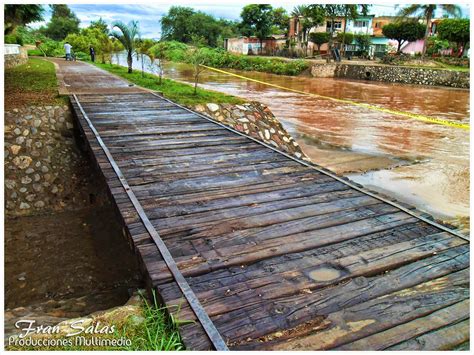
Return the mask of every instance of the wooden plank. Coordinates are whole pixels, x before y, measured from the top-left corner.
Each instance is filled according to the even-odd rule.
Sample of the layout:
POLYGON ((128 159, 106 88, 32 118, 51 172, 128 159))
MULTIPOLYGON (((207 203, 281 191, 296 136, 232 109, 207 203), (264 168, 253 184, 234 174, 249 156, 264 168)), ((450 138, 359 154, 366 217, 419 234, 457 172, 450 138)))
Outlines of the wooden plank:
POLYGON ((259 349, 286 350, 290 349, 297 350, 318 350, 331 349, 385 330, 427 315, 431 313, 469 298, 469 287, 466 283, 470 271, 466 269, 407 289, 391 293, 371 300, 367 302, 332 313, 320 320, 319 324, 311 324, 311 328, 301 330, 302 335, 292 334, 291 338, 283 337, 269 341, 265 344, 260 344, 259 349))
POLYGON ((465 300, 437 311, 425 316, 373 335, 344 345, 336 348, 335 350, 383 350, 392 347, 392 350, 444 350, 461 344, 469 339, 469 326, 460 330, 457 335, 462 335, 461 337, 455 336, 444 337, 436 331, 456 323, 463 322, 469 319, 469 300, 465 300), (439 343, 432 344, 433 333, 444 342, 441 347, 439 343), (430 341, 427 342, 429 332, 433 332, 429 337, 430 341), (445 345, 446 338, 450 340, 445 345))
POLYGON ((389 348, 387 350, 401 350, 405 351, 422 350, 450 350, 469 341, 470 337, 470 322, 468 318, 458 323, 427 333, 405 342, 389 348))

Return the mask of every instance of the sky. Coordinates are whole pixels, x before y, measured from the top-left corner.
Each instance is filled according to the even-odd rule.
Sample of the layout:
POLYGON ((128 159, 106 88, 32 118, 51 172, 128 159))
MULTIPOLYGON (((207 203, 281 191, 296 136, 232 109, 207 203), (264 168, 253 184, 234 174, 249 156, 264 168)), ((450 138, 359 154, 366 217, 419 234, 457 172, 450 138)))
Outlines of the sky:
MULTIPOLYGON (((97 20, 101 17, 109 24, 114 21, 119 20, 127 23, 132 20, 138 20, 140 27, 142 37, 149 38, 159 39, 160 35, 160 19, 168 10, 172 5, 188 6, 215 16, 216 17, 232 20, 239 20, 241 10, 243 6, 253 1, 227 1, 217 5, 216 2, 190 0, 188 1, 175 0, 173 1, 149 2, 145 4, 126 4, 128 3, 118 4, 107 3, 101 4, 69 4, 70 7, 81 21, 81 27, 87 27, 91 21, 97 20)), ((395 15, 399 9, 389 3, 374 2, 369 12, 379 16, 386 15, 395 15)), ((274 7, 282 6, 290 13, 295 5, 307 3, 314 3, 314 1, 306 1, 267 1, 274 7)), ((45 22, 33 24, 33 27, 38 27, 48 21, 51 15, 49 9, 45 14, 45 22)), ((469 5, 466 3, 461 6, 464 16, 469 17, 469 5)))

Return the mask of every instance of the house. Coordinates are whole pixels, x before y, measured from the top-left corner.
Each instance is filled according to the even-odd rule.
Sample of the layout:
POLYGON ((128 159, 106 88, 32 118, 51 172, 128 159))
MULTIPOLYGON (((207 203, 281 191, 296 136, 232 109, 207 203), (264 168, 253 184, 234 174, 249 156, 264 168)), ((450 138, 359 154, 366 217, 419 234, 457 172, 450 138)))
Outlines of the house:
POLYGON ((269 55, 274 55, 278 51, 284 48, 286 44, 286 37, 283 35, 274 35, 263 40, 261 44, 260 40, 256 37, 247 37, 243 36, 236 38, 228 38, 224 39, 224 47, 226 51, 236 54, 251 55, 256 55, 260 54, 269 55))
POLYGON ((346 32, 349 32, 355 34, 360 34, 373 35, 373 20, 375 17, 375 15, 369 15, 365 16, 361 16, 353 20, 348 21, 347 27, 346 28, 346 32))

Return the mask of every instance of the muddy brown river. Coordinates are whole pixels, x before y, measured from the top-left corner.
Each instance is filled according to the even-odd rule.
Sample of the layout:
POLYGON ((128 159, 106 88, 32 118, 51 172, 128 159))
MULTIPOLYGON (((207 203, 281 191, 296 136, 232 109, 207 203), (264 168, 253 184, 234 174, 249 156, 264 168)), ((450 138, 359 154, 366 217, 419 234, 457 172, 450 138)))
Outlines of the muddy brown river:
MULTIPOLYGON (((304 95, 212 71, 206 71, 201 75, 200 82, 202 87, 261 102, 267 105, 300 144, 307 155, 316 163, 344 175, 369 188, 395 197, 433 215, 439 219, 457 224, 464 228, 469 228, 469 132, 458 128, 429 123, 359 107, 304 95)), ((392 109, 463 122, 470 122, 469 91, 456 89, 325 78, 299 77, 282 76, 264 73, 229 70, 234 73, 276 85, 311 93, 372 104, 392 109)), ((184 82, 192 82, 192 69, 186 64, 169 63, 165 69, 165 76, 184 82)), ((141 66, 135 62, 137 69, 141 66)))

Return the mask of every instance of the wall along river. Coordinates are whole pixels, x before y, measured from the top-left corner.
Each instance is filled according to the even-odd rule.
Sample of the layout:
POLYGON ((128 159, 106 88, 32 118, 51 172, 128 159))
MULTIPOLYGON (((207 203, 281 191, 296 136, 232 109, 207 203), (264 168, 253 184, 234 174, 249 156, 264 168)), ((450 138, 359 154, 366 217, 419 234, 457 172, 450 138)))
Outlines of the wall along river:
MULTIPOLYGON (((434 124, 354 105, 342 103, 294 92, 214 71, 207 70, 200 75, 201 87, 257 101, 267 105, 299 144, 312 161, 345 176, 369 188, 395 197, 433 215, 440 219, 469 229, 469 131, 454 127, 434 124)), ((340 79, 284 76, 264 73, 225 70, 229 72, 293 90, 374 105, 394 110, 407 112, 469 124, 469 90, 465 90, 340 79)), ((193 83, 193 72, 189 65, 178 63, 168 63, 164 70, 164 76, 176 80, 189 83, 193 83)), ((134 58, 134 68, 141 69, 141 64, 134 58)), ((125 58, 119 57, 120 64, 125 65, 125 58)), ((145 70, 150 71, 149 65, 145 65, 145 70)))

